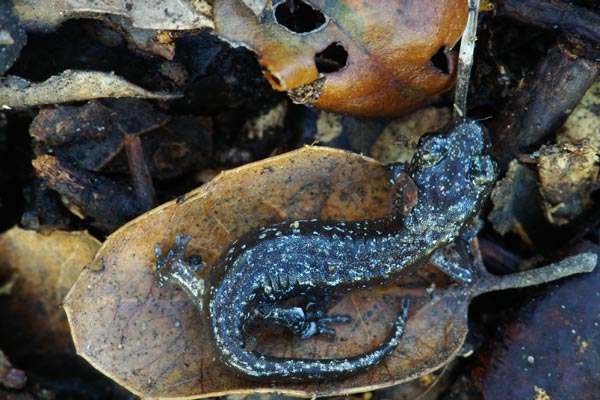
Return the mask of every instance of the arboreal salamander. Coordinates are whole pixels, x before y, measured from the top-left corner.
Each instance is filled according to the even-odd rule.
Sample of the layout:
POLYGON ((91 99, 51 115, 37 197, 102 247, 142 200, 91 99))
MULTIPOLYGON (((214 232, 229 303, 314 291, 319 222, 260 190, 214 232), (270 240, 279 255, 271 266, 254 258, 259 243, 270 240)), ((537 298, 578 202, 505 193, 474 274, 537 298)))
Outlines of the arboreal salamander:
POLYGON ((405 217, 394 212, 382 218, 356 221, 332 221, 302 220, 280 223, 255 230, 237 239, 213 266, 207 282, 199 279, 193 272, 200 264, 184 256, 185 248, 190 239, 190 235, 177 235, 173 248, 163 257, 160 246, 156 246, 159 281, 163 286, 177 284, 193 298, 202 313, 208 317, 210 334, 222 362, 242 376, 254 379, 278 381, 295 380, 317 380, 341 377, 361 371, 378 363, 398 345, 410 307, 407 300, 387 339, 372 351, 346 358, 326 359, 285 358, 262 354, 244 346, 245 327, 249 321, 258 318, 289 327, 292 332, 305 338, 317 334, 335 334, 326 324, 347 321, 346 317, 325 315, 323 309, 312 310, 313 301, 306 307, 282 307, 281 301, 297 296, 325 296, 343 293, 356 288, 367 288, 391 281, 412 271, 430 261, 461 283, 468 282, 473 278, 468 265, 445 258, 441 250, 473 238, 472 221, 489 193, 496 176, 496 165, 489 153, 488 139, 480 125, 473 121, 465 121, 439 134, 430 134, 422 139, 408 171, 418 189, 418 203, 405 217))

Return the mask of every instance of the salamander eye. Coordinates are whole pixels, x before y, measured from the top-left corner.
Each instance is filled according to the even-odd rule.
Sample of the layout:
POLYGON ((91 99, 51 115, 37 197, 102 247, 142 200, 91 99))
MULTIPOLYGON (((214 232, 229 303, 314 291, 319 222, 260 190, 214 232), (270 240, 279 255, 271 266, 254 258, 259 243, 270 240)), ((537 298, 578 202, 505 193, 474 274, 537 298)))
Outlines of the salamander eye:
POLYGON ((445 157, 446 156, 445 151, 441 151, 440 149, 436 149, 436 151, 429 152, 424 154, 421 158, 421 165, 427 167, 431 167, 436 165, 440 163, 445 157))
POLYGON ((490 183, 494 181, 496 176, 496 165, 492 158, 488 156, 479 156, 473 158, 469 170, 470 179, 473 185, 477 188, 484 188, 488 187, 490 183))
POLYGON ((445 143, 439 135, 432 135, 428 134, 421 138, 420 149, 420 165, 424 167, 430 167, 438 164, 447 156, 447 151, 445 143))

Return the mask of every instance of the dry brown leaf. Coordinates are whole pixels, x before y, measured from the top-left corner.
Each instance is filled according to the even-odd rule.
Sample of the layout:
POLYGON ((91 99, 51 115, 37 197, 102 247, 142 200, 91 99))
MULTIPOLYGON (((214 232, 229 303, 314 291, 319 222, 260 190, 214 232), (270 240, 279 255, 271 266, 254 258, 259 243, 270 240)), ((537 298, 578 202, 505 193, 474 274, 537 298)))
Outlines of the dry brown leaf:
POLYGON ((153 29, 174 30, 212 28, 211 7, 208 1, 202 0, 109 0, 96 1, 82 0, 13 0, 15 12, 27 29, 37 31, 55 28, 67 19, 85 17, 94 14, 112 14, 124 16, 130 18, 133 26, 145 29, 153 29))
POLYGON ((136 97, 165 100, 179 97, 179 95, 148 91, 114 74, 96 71, 86 71, 66 70, 60 74, 53 76, 41 83, 35 83, 16 76, 10 76, 0 79, 0 107, 7 109, 20 109, 34 106, 109 97, 136 97))
POLYGON ((101 244, 86 232, 69 232, 55 231, 48 235, 44 235, 14 227, 0 236, 0 275, 3 281, 16 276, 16 281, 9 295, 0 297, 0 324, 8 341, 15 342, 11 347, 12 352, 53 354, 74 353, 67 320, 59 305, 75 281, 84 266, 89 263, 101 244))
POLYGON ((338 382, 275 384, 259 383, 239 378, 219 362, 205 335, 203 319, 189 299, 180 291, 159 289, 156 279, 153 247, 158 241, 166 249, 177 233, 191 233, 190 253, 199 254, 210 266, 234 239, 251 229, 278 221, 300 218, 343 219, 373 218, 385 214, 389 207, 389 172, 379 163, 355 154, 331 149, 309 147, 223 173, 207 184, 130 222, 108 238, 88 269, 84 270, 64 301, 78 353, 104 373, 136 394, 146 398, 193 398, 235 393, 278 392, 301 396, 350 393, 388 386, 414 378, 438 368, 451 360, 460 349, 467 332, 467 310, 470 299, 480 293, 535 283, 595 267, 587 255, 552 269, 499 278, 486 275, 479 262, 478 281, 467 287, 452 285, 444 275, 432 269, 425 269, 403 281, 401 286, 394 285, 374 291, 353 293, 345 297, 331 309, 331 313, 349 314, 354 322, 336 326, 337 334, 333 342, 321 337, 304 341, 281 337, 278 332, 260 330, 257 339, 259 349, 287 356, 320 357, 337 357, 363 351, 384 338, 399 309, 401 298, 408 295, 413 301, 406 332, 398 348, 381 364, 362 374, 345 379, 342 386, 338 382))
POLYGON ((288 7, 288 2, 273 2, 275 8, 267 6, 259 16, 240 0, 223 0, 214 3, 214 20, 216 32, 233 45, 248 47, 257 53, 267 77, 275 89, 291 92, 294 101, 313 104, 325 110, 361 116, 392 116, 417 108, 434 95, 450 88, 454 82, 456 67, 455 56, 448 52, 460 38, 467 19, 467 3, 462 0, 379 1, 339 0, 294 1, 310 16, 296 17, 315 24, 308 28, 290 28, 282 14, 292 14, 281 7, 288 7))

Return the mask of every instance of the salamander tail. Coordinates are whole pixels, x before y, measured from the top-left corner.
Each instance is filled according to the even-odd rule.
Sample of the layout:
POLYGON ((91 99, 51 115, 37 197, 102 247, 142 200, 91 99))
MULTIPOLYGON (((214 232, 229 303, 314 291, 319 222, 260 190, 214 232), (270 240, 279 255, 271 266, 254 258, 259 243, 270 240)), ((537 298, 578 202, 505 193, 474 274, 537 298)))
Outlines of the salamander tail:
MULTIPOLYGON (((357 355, 345 358, 322 359, 294 358, 284 358, 264 355, 244 347, 244 339, 243 328, 240 323, 234 324, 232 320, 219 315, 212 315, 215 343, 219 350, 222 361, 230 368, 242 377, 264 381, 315 381, 338 378, 361 372, 379 363, 397 347, 403 334, 410 307, 410 299, 404 298, 402 304, 402 311, 396 320, 388 337, 373 350, 357 355)), ((230 309, 227 315, 241 315, 239 314, 228 314, 234 310, 230 309)), ((236 308, 236 304, 231 304, 232 308, 236 308)))

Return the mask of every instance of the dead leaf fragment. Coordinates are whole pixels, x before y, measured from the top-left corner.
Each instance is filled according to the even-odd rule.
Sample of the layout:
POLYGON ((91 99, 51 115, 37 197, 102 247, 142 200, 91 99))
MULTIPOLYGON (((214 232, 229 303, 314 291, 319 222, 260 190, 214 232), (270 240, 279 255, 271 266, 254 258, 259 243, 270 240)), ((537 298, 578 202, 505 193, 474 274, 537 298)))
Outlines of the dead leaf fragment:
MULTIPOLYGON (((504 277, 487 276, 479 260, 476 283, 466 287, 451 285, 448 278, 434 269, 425 268, 400 283, 376 290, 351 293, 333 307, 330 313, 350 315, 354 323, 336 325, 337 334, 334 342, 322 337, 307 340, 291 339, 272 329, 258 331, 256 344, 260 350, 289 357, 336 357, 363 352, 384 339, 404 297, 409 295, 414 301, 402 343, 383 363, 362 374, 345 379, 343 387, 337 382, 274 384, 259 383, 239 378, 219 362, 205 335, 204 319, 190 300, 181 291, 160 289, 155 281, 153 245, 160 242, 166 249, 178 232, 193 235, 190 253, 198 254, 210 265, 237 238, 251 229, 278 221, 301 218, 342 219, 350 220, 376 217, 387 213, 390 205, 389 172, 381 164, 358 155, 333 149, 308 147, 223 173, 209 183, 130 222, 108 238, 88 269, 83 272, 65 300, 65 309, 72 324, 72 332, 78 353, 98 369, 139 396, 153 398, 194 398, 236 393, 278 392, 298 396, 310 396, 353 393, 392 385, 421 376, 446 364, 459 352, 466 336, 468 304, 475 295, 489 291, 540 283, 577 272, 587 271, 595 266, 596 256, 582 255, 548 268, 504 277)), ((207 269, 198 273, 201 277, 206 277, 207 269)))
POLYGON ((12 276, 17 277, 10 295, 0 296, 1 309, 0 318, 4 343, 10 344, 11 351, 23 354, 73 354, 73 348, 66 317, 59 306, 84 266, 89 263, 99 247, 98 241, 85 232, 66 232, 56 231, 48 235, 43 235, 16 227, 0 235, 0 276, 4 281, 12 276))
POLYGON ((261 139, 266 136, 269 130, 280 129, 284 127, 285 119, 288 103, 284 101, 275 105, 274 107, 259 114, 254 118, 247 121, 242 129, 245 131, 246 135, 249 139, 261 139))
POLYGON ((13 389, 22 389, 25 385, 27 381, 24 371, 14 368, 9 360, 6 356, 3 351, 0 350, 0 384, 6 388, 13 389))
POLYGON ((307 107, 300 110, 300 120, 293 126, 304 144, 315 144, 348 150, 358 153, 373 156, 370 152, 373 145, 377 140, 388 121, 381 119, 373 119, 357 118, 307 107))
POLYGON ((5 78, 0 78, 0 107, 11 109, 21 109, 41 105, 84 100, 107 97, 136 97, 165 100, 179 97, 179 95, 148 91, 127 81, 123 78, 110 73, 95 71, 83 71, 67 70, 40 83, 34 83, 19 77, 10 75, 5 78))
POLYGON ((512 232, 518 235, 522 241, 532 247, 539 230, 543 228, 544 217, 538 199, 538 181, 535 171, 530 167, 514 159, 510 164, 505 177, 497 182, 490 197, 494 205, 493 209, 488 216, 496 231, 503 235, 512 232))
POLYGON ((0 76, 4 74, 12 65, 18 57, 20 52, 26 41, 26 36, 24 31, 19 24, 19 21, 13 13, 10 1, 6 0, 2 0, 0 3, 0 76))
POLYGON ((599 176, 600 172, 600 149, 587 145, 577 145, 569 143, 561 145, 544 146, 540 148, 538 169, 540 178, 540 191, 543 198, 543 203, 546 219, 551 223, 557 225, 565 225, 594 205, 591 196, 591 192, 599 188, 600 184, 599 176))
POLYGON ((330 143, 337 138, 342 134, 343 130, 342 116, 338 114, 323 111, 318 114, 318 117, 316 123, 316 128, 315 139, 321 143, 330 143))
POLYGON ((87 0, 67 0, 68 4, 73 8, 73 12, 80 13, 86 12, 116 14, 131 18, 134 27, 149 29, 175 30, 190 29, 212 28, 212 21, 210 17, 212 9, 209 2, 202 0, 194 0, 190 1, 182 0, 116 0, 91 2, 87 0))
POLYGON ((560 143, 568 142, 578 144, 586 144, 596 148, 600 148, 600 82, 595 82, 587 91, 585 95, 566 121, 557 136, 557 142, 560 143))
POLYGON ((265 9, 268 3, 271 3, 271 0, 242 0, 247 7, 249 7, 256 16, 260 16, 265 9))
POLYGON ((45 108, 40 111, 33 120, 29 129, 30 134, 35 141, 43 143, 45 147, 52 147, 71 144, 71 145, 93 141, 103 141, 112 127, 110 123, 111 110, 102 106, 102 104, 96 101, 92 101, 83 106, 61 106, 54 108, 45 108))
POLYGON ((111 14, 124 16, 131 19, 132 25, 138 28, 172 30, 212 28, 213 26, 211 15, 212 8, 209 2, 204 0, 112 0, 108 1, 66 0, 13 0, 15 12, 28 30, 41 31, 55 28, 67 19, 86 17, 96 14, 111 14))
POLYGON ((76 215, 83 219, 91 216, 99 226, 108 231, 112 231, 150 208, 147 204, 134 193, 129 182, 118 181, 84 170, 74 163, 65 161, 49 155, 44 155, 36 158, 32 162, 36 175, 42 179, 46 185, 61 194, 63 203, 76 215))
POLYGON ((425 133, 438 131, 444 126, 450 123, 451 111, 447 108, 425 107, 394 121, 387 125, 375 144, 374 144, 370 154, 381 162, 388 163, 402 162, 409 163, 416 150, 420 137, 425 133))
MULTIPOLYGON (((213 130, 212 121, 209 117, 189 116, 177 116, 169 117, 144 99, 119 99, 93 100, 81 106, 60 106, 42 109, 30 124, 30 135, 35 139, 34 150, 38 156, 51 152, 57 157, 64 160, 76 160, 79 167, 89 171, 128 175, 129 171, 125 148, 126 136, 140 136, 145 156, 145 161, 153 177, 161 179, 176 176, 193 168, 197 169, 206 164, 213 149, 213 130)), ((277 108, 282 114, 276 114, 256 124, 255 134, 261 134, 281 124, 285 109, 277 108)))
POLYGON ((295 101, 305 101, 325 110, 359 116, 393 116, 417 108, 434 95, 450 88, 454 82, 456 69, 455 56, 449 51, 460 38, 467 19, 467 3, 461 0, 382 1, 370 2, 355 0, 311 0, 291 2, 280 1, 272 3, 274 8, 264 7, 260 15, 255 14, 261 7, 250 8, 240 0, 223 0, 214 3, 214 20, 216 33, 235 46, 245 46, 258 54, 267 78, 276 90, 292 92, 295 101), (315 87, 315 83, 323 79, 324 83, 315 87))

